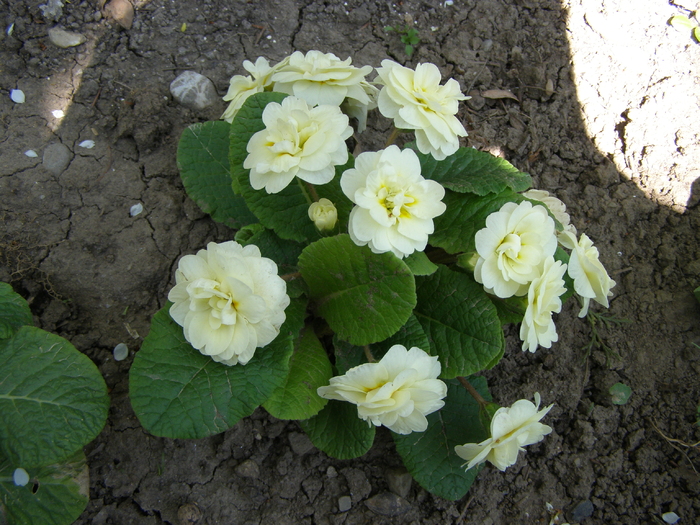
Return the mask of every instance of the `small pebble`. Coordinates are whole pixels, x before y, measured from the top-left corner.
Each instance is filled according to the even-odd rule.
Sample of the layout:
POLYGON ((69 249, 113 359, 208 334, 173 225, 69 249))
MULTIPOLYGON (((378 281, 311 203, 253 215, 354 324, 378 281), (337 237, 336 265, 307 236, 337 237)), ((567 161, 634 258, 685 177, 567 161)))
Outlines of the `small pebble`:
POLYGON ((115 361, 122 361, 127 358, 129 354, 129 350, 127 345, 123 343, 119 343, 114 347, 113 353, 115 361))
POLYGON ((28 150, 24 152, 25 156, 29 157, 30 158, 34 158, 38 157, 38 154, 33 150, 28 150))
POLYGON ((26 486, 29 481, 29 476, 26 470, 22 468, 16 468, 13 474, 13 481, 16 486, 26 486))
POLYGON ((672 525, 676 523, 680 520, 680 517, 674 512, 667 512, 662 515, 662 518, 664 522, 670 525, 672 525))
POLYGON ((170 91, 173 97, 182 105, 193 109, 200 110, 211 106, 218 101, 218 95, 212 81, 206 77, 193 71, 185 71, 172 81, 170 85, 170 91))
POLYGON ((79 142, 79 147, 90 149, 94 148, 95 144, 96 143, 92 140, 85 140, 80 143, 79 142))
POLYGON ((48 31, 49 40, 58 47, 63 48, 68 48, 78 46, 86 41, 86 37, 83 35, 78 33, 66 31, 58 27, 54 27, 48 31))
POLYGON ((411 505, 404 499, 390 492, 386 492, 374 496, 365 502, 365 505, 372 511, 378 514, 391 517, 396 517, 406 513, 411 509, 411 505))
POLYGON ((61 119, 65 116, 65 114, 63 110, 57 109, 59 110, 53 110, 52 112, 52 116, 53 114, 54 118, 61 119))
POLYGON ((339 511, 342 512, 347 512, 352 506, 352 501, 350 497, 348 496, 343 496, 339 498, 338 503, 339 511))
POLYGON ((582 521, 583 519, 588 518, 592 515, 594 511, 594 507, 593 503, 589 500, 584 500, 577 505, 572 512, 571 516, 573 521, 578 522, 582 521))
POLYGON ((337 477, 337 470, 332 466, 327 467, 326 476, 330 479, 337 477))
POLYGON ((138 215, 143 212, 143 206, 141 203, 137 203, 130 208, 130 217, 134 217, 138 215))
POLYGON ((52 143, 44 150, 42 163, 48 171, 58 176, 66 169, 72 159, 72 153, 66 146, 60 143, 52 143))
POLYGON ((236 473, 240 476, 245 478, 256 479, 259 477, 260 473, 259 467, 255 461, 251 459, 246 459, 241 463, 234 469, 236 473))
POLYGON ((24 92, 18 89, 12 89, 10 92, 10 97, 12 101, 16 103, 21 104, 25 102, 25 97, 24 92))

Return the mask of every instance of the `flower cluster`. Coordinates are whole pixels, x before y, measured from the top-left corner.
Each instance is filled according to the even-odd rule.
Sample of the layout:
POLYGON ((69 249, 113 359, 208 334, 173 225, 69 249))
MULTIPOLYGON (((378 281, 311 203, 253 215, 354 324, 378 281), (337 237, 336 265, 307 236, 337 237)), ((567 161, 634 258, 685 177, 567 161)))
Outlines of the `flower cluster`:
POLYGON ((538 346, 549 348, 559 338, 551 315, 561 311, 562 304, 561 297, 566 291, 564 276, 566 270, 573 280, 575 292, 581 296, 583 304, 580 316, 586 316, 591 298, 607 307, 611 289, 615 284, 598 259, 598 251, 584 233, 577 242, 575 226, 571 225, 565 206, 560 200, 541 190, 532 190, 524 194, 527 198, 536 199, 547 205, 533 204, 527 200, 519 203, 509 202, 487 217, 485 227, 477 232, 475 239, 477 258, 474 270, 475 279, 489 292, 504 300, 514 296, 527 296, 527 305, 520 332, 523 351, 535 352, 538 346), (568 265, 554 259, 558 244, 572 250, 568 265), (554 221, 549 214, 550 210, 563 228, 557 233, 554 221))

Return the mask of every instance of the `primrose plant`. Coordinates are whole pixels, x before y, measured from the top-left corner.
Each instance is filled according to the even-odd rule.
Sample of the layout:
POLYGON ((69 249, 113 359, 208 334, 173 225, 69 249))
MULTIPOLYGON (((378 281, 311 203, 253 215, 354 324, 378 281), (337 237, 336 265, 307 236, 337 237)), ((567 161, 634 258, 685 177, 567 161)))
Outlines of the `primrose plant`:
POLYGON ((453 500, 463 497, 486 460, 502 470, 514 463, 523 447, 540 441, 553 429, 540 422, 553 405, 540 409, 540 395, 503 408, 492 402, 484 379, 475 374, 494 367, 505 354, 504 324, 521 323, 522 350, 549 349, 558 338, 553 316, 572 293, 580 295, 585 316, 592 300, 607 307, 613 282, 599 261, 598 252, 585 234, 578 236, 561 201, 541 190, 531 190, 531 177, 491 154, 458 145, 467 132, 456 115, 464 97, 456 80, 444 82, 435 64, 419 64, 414 70, 385 59, 370 82, 371 66, 357 67, 333 54, 296 52, 273 66, 264 58, 242 64, 249 76, 233 76, 225 100, 231 102, 221 121, 193 124, 182 134, 177 161, 187 193, 212 217, 238 230, 233 241, 214 243, 180 259, 167 305, 154 316, 151 330, 129 372, 131 402, 144 428, 153 434, 175 438, 200 438, 227 430, 261 405, 276 418, 298 421, 315 445, 332 457, 346 459, 361 456, 371 448, 377 426, 389 428, 406 466, 418 483, 434 494, 453 500), (368 111, 376 109, 396 125, 388 144, 401 132, 413 132, 416 143, 350 155, 347 142, 365 129, 368 111))

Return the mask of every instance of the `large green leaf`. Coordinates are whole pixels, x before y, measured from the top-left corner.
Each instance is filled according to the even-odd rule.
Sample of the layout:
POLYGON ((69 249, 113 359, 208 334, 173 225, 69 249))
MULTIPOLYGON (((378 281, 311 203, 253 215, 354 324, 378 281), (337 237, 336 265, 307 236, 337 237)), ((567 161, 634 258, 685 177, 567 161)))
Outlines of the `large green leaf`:
POLYGON ((314 417, 300 422, 302 427, 316 447, 330 456, 339 459, 352 459, 363 455, 371 448, 375 434, 375 427, 358 417, 357 406, 347 402, 332 400, 314 417))
POLYGON ((445 267, 441 267, 432 276, 417 278, 417 291, 418 303, 414 312, 430 341, 431 354, 438 356, 442 366, 441 378, 447 378, 469 375, 494 366, 503 354, 505 343, 500 321, 496 309, 480 285, 464 273, 452 271, 445 267))
POLYGON ((312 329, 305 329, 296 342, 295 349, 290 361, 290 368, 289 373, 284 383, 275 389, 263 406, 271 415, 279 419, 307 419, 317 414, 326 405, 327 400, 317 395, 317 387, 327 386, 332 375, 332 367, 324 348, 312 329))
POLYGON ((251 414, 286 378, 295 341, 304 323, 306 301, 294 298, 285 311, 286 319, 276 339, 265 347, 257 349, 253 358, 245 365, 227 366, 216 362, 193 348, 185 339, 181 327, 174 322, 169 314, 169 303, 154 316, 150 332, 136 356, 129 375, 129 384, 132 407, 144 428, 154 435, 173 438, 201 438, 225 431, 242 418, 251 414))
POLYGON ((109 404, 106 385, 96 366, 88 357, 78 351, 65 339, 35 327, 23 326, 11 339, 0 340, 0 440, 0 453, 6 457, 15 465, 27 468, 60 462, 70 456, 97 436, 105 425, 109 404))
MULTIPOLYGON (((296 178, 282 192, 270 195, 264 189, 255 190, 250 186, 249 171, 242 166, 248 154, 247 149, 248 140, 257 132, 265 129, 262 119, 262 114, 266 105, 271 102, 279 103, 287 96, 281 93, 265 92, 249 97, 234 119, 230 132, 230 159, 233 191, 243 196, 249 208, 264 226, 273 230, 282 238, 307 243, 321 237, 313 222, 308 218, 308 209, 313 199, 304 182, 296 178)), ((330 183, 314 187, 318 197, 329 199, 337 207, 339 224, 345 231, 352 203, 343 193, 340 187, 340 175, 346 170, 352 167, 354 159, 350 156, 347 164, 336 167, 336 175, 330 183)))
POLYGON ((89 471, 84 454, 81 449, 61 464, 26 469, 31 480, 24 486, 16 486, 13 482, 13 473, 16 467, 7 460, 0 460, 0 522, 5 523, 2 518, 6 517, 8 525, 70 525, 78 518, 87 505, 89 497, 89 471))
POLYGON ((0 339, 10 338, 21 326, 33 324, 32 314, 27 303, 19 294, 15 293, 10 285, 0 281, 0 339))
POLYGON ((257 221, 256 217, 249 211, 242 197, 234 194, 231 187, 230 171, 228 153, 230 124, 224 121, 212 121, 194 124, 185 129, 180 139, 177 152, 177 161, 183 183, 188 194, 204 212, 210 214, 212 218, 233 228, 237 228, 257 221))
POLYGON ((492 193, 499 193, 507 189, 519 192, 527 190, 531 185, 532 181, 530 175, 521 172, 507 161, 489 153, 470 148, 461 147, 454 154, 441 161, 436 161, 432 155, 418 154, 421 164, 421 172, 424 177, 439 182, 445 187, 458 193, 471 193, 482 196, 492 193))
POLYGON ((387 338, 400 329, 408 319, 416 303, 414 276, 405 263, 390 253, 374 254, 369 248, 356 246, 346 233, 317 241, 306 247, 299 258, 299 269, 308 286, 317 311, 341 339, 360 346, 377 342, 387 338))
POLYGON ((429 241, 431 245, 440 247, 452 254, 475 251, 475 238, 476 232, 485 227, 486 218, 490 214, 497 211, 507 202, 520 202, 525 199, 519 194, 508 189, 498 193, 490 193, 484 196, 468 193, 459 193, 447 190, 443 201, 447 207, 446 212, 435 219, 435 231, 431 236, 429 241))
MULTIPOLYGON (((478 405, 468 392, 455 380, 447 381, 448 389, 445 405, 441 410, 427 416, 429 426, 425 432, 416 432, 406 435, 393 434, 398 453, 402 456, 405 466, 420 485, 434 495, 453 501, 462 498, 469 489, 480 470, 480 466, 465 472, 464 461, 454 451, 454 446, 472 442, 478 443, 489 437, 488 433, 480 422, 478 405)), ((491 399, 487 389, 486 381, 480 377, 472 378, 468 380, 485 399, 491 399)))

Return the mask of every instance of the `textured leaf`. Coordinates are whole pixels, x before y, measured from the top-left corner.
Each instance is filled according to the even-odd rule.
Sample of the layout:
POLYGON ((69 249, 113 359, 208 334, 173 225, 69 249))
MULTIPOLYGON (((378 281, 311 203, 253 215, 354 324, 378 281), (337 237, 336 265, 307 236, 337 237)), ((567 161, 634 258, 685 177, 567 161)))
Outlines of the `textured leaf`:
POLYGON ((15 467, 7 460, 0 459, 0 522, 3 514, 10 524, 43 525, 70 525, 78 518, 87 505, 89 498, 89 470, 82 450, 72 456, 64 463, 43 467, 27 469, 31 480, 26 486, 17 486, 11 481, 15 467))
POLYGON ((669 24, 673 26, 674 28, 682 30, 693 30, 697 25, 687 17, 682 15, 676 15, 669 20, 669 24))
POLYGON ((251 414, 286 378, 295 341, 303 325, 306 305, 304 300, 294 299, 285 311, 287 318, 277 338, 265 347, 257 349, 253 358, 245 365, 227 366, 216 362, 193 348, 185 339, 181 327, 172 320, 168 312, 170 302, 153 317, 150 332, 136 356, 129 375, 129 384, 132 407, 144 428, 154 435, 173 438, 201 438, 225 431, 242 418, 251 414))
MULTIPOLYGON (((281 192, 270 195, 264 189, 255 190, 250 186, 249 171, 242 166, 248 154, 247 145, 252 135, 265 128, 261 117, 266 105, 270 102, 281 102, 287 95, 271 92, 255 94, 248 98, 232 123, 230 135, 230 156, 232 183, 234 191, 243 196, 249 208, 265 227, 274 230, 276 234, 282 238, 306 243, 321 237, 308 215, 308 209, 313 199, 305 183, 296 178, 281 192)), ((344 229, 348 222, 352 203, 342 192, 339 181, 342 172, 352 167, 354 159, 351 155, 346 165, 336 167, 336 176, 329 184, 313 186, 319 198, 326 198, 333 202, 338 212, 338 222, 344 229)))
POLYGON ((425 253, 417 251, 407 257, 404 261, 410 269, 413 274, 417 276, 421 276, 430 275, 437 270, 438 266, 429 260, 429 259, 425 253))
MULTIPOLYGON (((477 467, 465 472, 464 460, 455 454, 454 446, 472 442, 479 443, 488 437, 488 433, 480 423, 478 405, 468 392, 456 381, 447 381, 448 391, 444 407, 439 411, 427 416, 429 426, 425 432, 416 432, 406 435, 393 434, 398 453, 402 456, 405 466, 420 485, 434 495, 453 501, 462 498, 470 488, 481 467, 477 467)), ((468 378, 470 382, 485 399, 490 400, 485 380, 480 377, 468 378)))
POLYGON ((430 341, 432 355, 438 356, 442 366, 441 378, 451 378, 469 375, 494 366, 503 354, 505 343, 500 321, 496 309, 481 286, 468 275, 441 267, 434 275, 417 279, 417 291, 418 303, 414 312, 430 341))
POLYGON ((413 275, 405 263, 390 253, 374 254, 369 248, 356 246, 348 235, 344 234, 319 240, 305 248, 299 259, 299 267, 318 312, 341 339, 360 346, 383 340, 395 333, 407 320, 415 304, 415 284, 413 275))
POLYGON ((34 327, 24 326, 11 338, 0 341, 0 440, 0 454, 10 459, 13 464, 26 468, 56 463, 66 459, 97 436, 105 425, 109 403, 105 382, 94 363, 63 338, 34 327))
POLYGON ((314 417, 300 422, 301 426, 316 447, 330 456, 339 459, 352 459, 363 455, 371 448, 375 434, 375 428, 359 418, 357 412, 357 406, 348 402, 330 400, 326 406, 314 417))
POLYGON ((232 189, 228 156, 230 124, 224 121, 211 121, 194 124, 185 129, 180 139, 177 154, 177 161, 183 183, 188 194, 204 212, 210 214, 212 218, 233 228, 237 228, 257 221, 256 217, 249 211, 242 197, 235 195, 232 189))
POLYGON ((33 324, 32 314, 27 303, 19 294, 15 293, 10 285, 0 281, 0 339, 10 338, 21 326, 33 324))
POLYGON ((447 190, 443 201, 447 207, 446 212, 435 219, 435 231, 430 238, 430 244, 442 248, 452 254, 467 252, 468 253, 475 252, 475 233, 485 227, 486 218, 490 214, 497 211, 507 202, 521 202, 525 198, 509 189, 499 193, 493 193, 483 196, 468 193, 464 194, 447 190))
POLYGON ((297 339, 294 352, 290 360, 290 368, 289 373, 284 383, 276 388, 263 406, 271 415, 279 419, 307 419, 317 414, 326 404, 327 400, 317 395, 317 387, 328 385, 332 373, 332 367, 325 350, 312 329, 302 331, 301 337, 297 339))
POLYGON ((531 185, 532 181, 530 175, 521 172, 508 162, 487 152, 480 151, 473 148, 459 148, 457 152, 441 161, 437 161, 430 155, 418 153, 422 169, 422 174, 425 178, 437 181, 450 190, 461 193, 471 193, 482 196, 492 193, 499 193, 507 189, 519 192, 527 190, 531 185))

